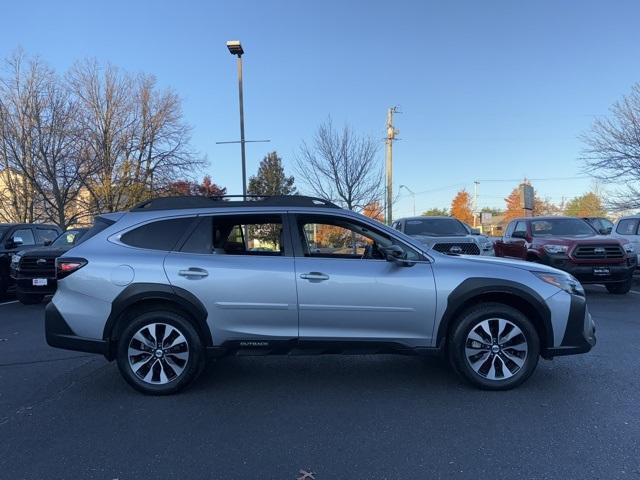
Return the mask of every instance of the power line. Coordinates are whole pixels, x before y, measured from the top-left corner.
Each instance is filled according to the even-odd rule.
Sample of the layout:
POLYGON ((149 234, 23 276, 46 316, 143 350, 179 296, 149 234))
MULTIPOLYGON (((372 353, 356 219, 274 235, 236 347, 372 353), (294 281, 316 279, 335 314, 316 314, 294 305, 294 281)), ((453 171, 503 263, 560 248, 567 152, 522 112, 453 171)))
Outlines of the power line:
MULTIPOLYGON (((580 176, 558 177, 534 178, 524 178, 528 181, 560 181, 565 180, 584 179, 593 178, 587 175, 580 176)), ((519 182, 523 181, 522 176, 521 178, 509 179, 481 179, 477 181, 481 182, 519 182)))

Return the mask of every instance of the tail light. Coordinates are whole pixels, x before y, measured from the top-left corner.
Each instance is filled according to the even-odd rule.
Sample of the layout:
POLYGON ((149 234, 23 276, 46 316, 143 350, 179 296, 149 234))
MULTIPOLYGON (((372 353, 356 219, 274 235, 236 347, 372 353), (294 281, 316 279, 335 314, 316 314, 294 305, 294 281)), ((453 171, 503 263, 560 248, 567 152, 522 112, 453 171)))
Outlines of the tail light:
POLYGON ((80 258, 62 257, 64 258, 56 258, 56 277, 58 280, 63 278, 73 273, 78 270, 84 266, 88 263, 86 259, 80 258))

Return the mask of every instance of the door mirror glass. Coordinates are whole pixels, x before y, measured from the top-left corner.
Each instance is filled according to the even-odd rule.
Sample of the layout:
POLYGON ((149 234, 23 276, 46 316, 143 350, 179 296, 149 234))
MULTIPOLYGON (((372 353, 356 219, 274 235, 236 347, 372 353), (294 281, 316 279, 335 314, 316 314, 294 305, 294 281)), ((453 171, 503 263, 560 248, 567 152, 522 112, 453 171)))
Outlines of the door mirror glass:
POLYGON ((522 239, 526 239, 526 232, 522 231, 514 231, 512 234, 512 238, 522 239))
POLYGON ((471 234, 474 235, 480 235, 481 233, 479 229, 475 228, 471 228, 470 231, 471 234))
POLYGON ((12 240, 13 246, 21 246, 24 242, 23 238, 18 236, 14 236, 12 240))

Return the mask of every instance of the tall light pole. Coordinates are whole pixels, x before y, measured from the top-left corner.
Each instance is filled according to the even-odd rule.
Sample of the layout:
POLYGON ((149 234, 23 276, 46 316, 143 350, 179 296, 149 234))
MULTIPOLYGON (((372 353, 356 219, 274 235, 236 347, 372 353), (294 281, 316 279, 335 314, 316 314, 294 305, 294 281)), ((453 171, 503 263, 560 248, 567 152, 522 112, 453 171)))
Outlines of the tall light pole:
POLYGON ((246 167, 245 144, 244 119, 243 96, 243 81, 242 56, 244 53, 240 40, 234 40, 226 42, 226 44, 228 49, 231 54, 237 56, 238 87, 239 91, 239 102, 240 124, 240 140, 241 150, 242 172, 243 194, 243 198, 246 199, 247 190, 246 179, 246 167))
POLYGON ((399 132, 393 127, 393 114, 398 112, 397 107, 392 107, 388 109, 387 116, 385 141, 386 145, 386 189, 386 222, 389 226, 392 222, 393 185, 393 141, 396 140, 396 136, 399 132))
POLYGON ((403 188, 408 191, 411 195, 413 200, 413 216, 417 215, 416 214, 415 194, 410 188, 405 185, 401 185, 400 184, 399 189, 403 188))

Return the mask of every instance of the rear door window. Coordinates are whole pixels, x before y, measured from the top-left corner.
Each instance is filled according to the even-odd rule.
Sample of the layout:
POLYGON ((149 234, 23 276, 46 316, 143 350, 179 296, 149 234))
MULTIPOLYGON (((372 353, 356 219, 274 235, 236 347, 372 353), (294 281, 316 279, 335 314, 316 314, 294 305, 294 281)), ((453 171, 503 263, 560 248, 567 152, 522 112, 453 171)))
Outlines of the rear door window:
POLYGON ((257 215, 247 214, 245 215, 217 215, 202 218, 200 222, 183 245, 181 251, 190 253, 240 255, 271 256, 285 255, 284 229, 282 215, 272 214, 257 215))
POLYGON ((639 219, 623 219, 620 220, 616 229, 616 233, 623 235, 636 235, 638 230, 638 225, 639 219))
POLYGON ((192 224, 196 217, 182 217, 180 218, 167 219, 150 222, 127 232, 121 236, 120 241, 125 244, 134 247, 153 250, 171 251, 192 224))

